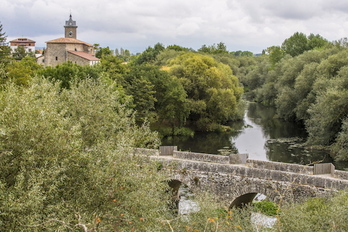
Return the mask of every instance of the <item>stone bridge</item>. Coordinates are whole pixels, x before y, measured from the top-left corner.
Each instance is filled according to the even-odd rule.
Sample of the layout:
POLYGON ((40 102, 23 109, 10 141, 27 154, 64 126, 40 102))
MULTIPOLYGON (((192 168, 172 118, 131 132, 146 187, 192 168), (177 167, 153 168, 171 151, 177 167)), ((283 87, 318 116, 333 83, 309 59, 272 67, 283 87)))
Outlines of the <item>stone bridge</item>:
POLYGON ((161 164, 161 170, 166 172, 170 180, 169 184, 177 192, 181 184, 186 184, 193 193, 202 192, 209 192, 213 194, 230 207, 234 206, 238 207, 244 204, 251 202, 258 193, 265 195, 268 199, 276 203, 287 202, 298 202, 306 198, 311 197, 329 195, 348 188, 348 172, 335 170, 333 164, 314 164, 314 166, 309 166, 285 163, 262 161, 248 159, 247 154, 233 154, 228 156, 197 153, 176 151, 176 147, 161 147, 160 150, 151 150, 137 149, 136 153, 146 153, 153 159, 158 160, 161 164))

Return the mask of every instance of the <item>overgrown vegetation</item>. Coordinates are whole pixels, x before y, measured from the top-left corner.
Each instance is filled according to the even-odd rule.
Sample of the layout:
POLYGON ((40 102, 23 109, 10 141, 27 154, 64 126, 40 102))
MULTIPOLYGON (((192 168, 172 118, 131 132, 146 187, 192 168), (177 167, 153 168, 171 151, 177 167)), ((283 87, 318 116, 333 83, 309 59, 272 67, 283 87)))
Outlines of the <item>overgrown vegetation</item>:
POLYGON ((278 214, 279 206, 273 202, 266 200, 264 200, 259 202, 255 202, 254 201, 253 206, 256 210, 257 211, 268 216, 274 216, 278 214))
POLYGON ((58 85, 41 78, 34 78, 29 87, 22 88, 11 83, 7 84, 1 92, 0 129, 1 158, 0 189, 0 226, 3 231, 41 231, 46 229, 55 230, 93 230, 108 231, 131 230, 134 226, 144 231, 148 228, 157 229, 161 219, 166 214, 168 201, 166 192, 165 178, 158 173, 156 166, 143 157, 130 155, 133 147, 157 147, 159 143, 157 136, 147 125, 137 126, 127 102, 124 103, 114 86, 90 79, 72 83, 69 90, 62 90, 58 85))

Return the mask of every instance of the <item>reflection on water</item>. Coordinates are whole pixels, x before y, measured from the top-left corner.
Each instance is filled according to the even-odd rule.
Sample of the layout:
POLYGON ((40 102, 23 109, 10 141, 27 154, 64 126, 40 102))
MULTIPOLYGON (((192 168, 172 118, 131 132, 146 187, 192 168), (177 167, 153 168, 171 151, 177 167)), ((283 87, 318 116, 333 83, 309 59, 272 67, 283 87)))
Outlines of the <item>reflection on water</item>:
MULTIPOLYGON (((250 103, 245 114, 244 120, 240 122, 235 122, 231 125, 234 131, 227 133, 196 133, 194 137, 190 138, 176 137, 169 139, 164 139, 162 142, 163 145, 177 145, 179 150, 213 154, 219 154, 219 150, 224 149, 232 150, 233 153, 248 153, 251 159, 276 161, 281 162, 303 164, 309 164, 317 161, 332 162, 327 152, 307 149, 302 145, 307 136, 304 126, 298 123, 285 121, 275 117, 276 113, 274 108, 270 107, 266 107, 256 103, 250 103)), ((345 164, 335 163, 336 168, 343 169, 345 164)))
POLYGON ((235 146, 239 154, 240 153, 245 153, 249 154, 249 159, 262 160, 267 160, 267 153, 265 149, 265 145, 269 137, 263 133, 262 127, 253 122, 246 114, 244 118, 244 127, 240 134, 230 136, 231 145, 232 144, 235 146))

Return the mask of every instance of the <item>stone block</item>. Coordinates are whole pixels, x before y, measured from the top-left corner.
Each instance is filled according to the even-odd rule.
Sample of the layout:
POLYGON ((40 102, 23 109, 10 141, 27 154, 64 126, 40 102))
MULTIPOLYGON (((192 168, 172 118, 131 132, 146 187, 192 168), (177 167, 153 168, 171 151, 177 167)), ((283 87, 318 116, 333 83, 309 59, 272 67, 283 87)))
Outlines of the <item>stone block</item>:
POLYGON ((229 163, 232 164, 246 164, 248 158, 248 154, 231 154, 229 157, 229 163))
POLYGON ((335 167, 332 163, 320 163, 318 164, 314 164, 314 170, 313 174, 316 175, 329 174, 334 175, 335 167))

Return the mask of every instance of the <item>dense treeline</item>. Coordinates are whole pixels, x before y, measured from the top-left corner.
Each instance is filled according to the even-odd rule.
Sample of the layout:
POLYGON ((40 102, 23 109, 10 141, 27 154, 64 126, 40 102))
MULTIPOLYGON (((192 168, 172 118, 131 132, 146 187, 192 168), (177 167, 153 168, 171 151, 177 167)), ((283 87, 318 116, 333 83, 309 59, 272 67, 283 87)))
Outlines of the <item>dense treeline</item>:
MULTIPOLYGON (((111 83, 115 83, 119 91, 132 101, 131 107, 136 111, 135 115, 136 121, 140 124, 148 120, 154 129, 159 130, 163 135, 174 134, 191 134, 195 131, 222 131, 229 130, 228 124, 232 121, 241 119, 243 112, 243 103, 242 98, 243 90, 238 79, 233 73, 231 64, 237 62, 234 53, 228 53, 223 43, 207 47, 200 52, 174 45, 163 47, 160 43, 148 48, 143 53, 126 59, 121 55, 113 55, 109 48, 98 48, 98 54, 101 59, 100 64, 92 66, 81 66, 67 62, 54 67, 44 67, 36 64, 34 58, 25 57, 19 61, 14 60, 2 65, 2 72, 1 84, 10 81, 23 86, 27 85, 34 76, 42 76, 53 82, 59 81, 61 88, 69 89, 72 82, 78 79, 107 79, 111 83)), ((239 51, 238 56, 242 55, 239 51)))
POLYGON ((286 39, 281 47, 272 47, 268 50, 269 54, 254 59, 254 63, 250 66, 248 71, 239 76, 247 91, 248 96, 253 99, 264 104, 275 106, 277 109, 278 116, 287 120, 296 120, 304 124, 308 133, 308 145, 315 145, 330 146, 333 156, 338 160, 348 160, 347 139, 348 134, 347 127, 348 104, 347 97, 347 86, 348 51, 345 40, 338 41, 331 43, 319 36, 311 35, 307 37, 303 34, 299 33, 295 33, 292 37, 286 39))

